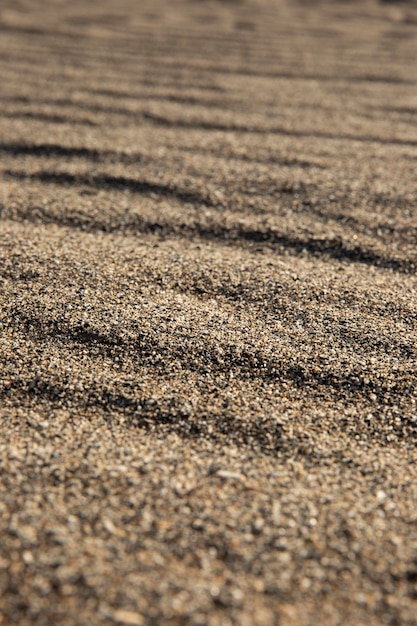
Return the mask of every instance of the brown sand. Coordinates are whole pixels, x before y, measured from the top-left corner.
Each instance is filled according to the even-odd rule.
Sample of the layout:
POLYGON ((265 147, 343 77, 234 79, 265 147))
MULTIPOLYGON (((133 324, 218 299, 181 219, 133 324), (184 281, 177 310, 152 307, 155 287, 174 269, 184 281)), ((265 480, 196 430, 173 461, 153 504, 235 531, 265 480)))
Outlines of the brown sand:
POLYGON ((0 123, 1 472, 0 477, 0 625, 188 625, 417 625, 416 279, 417 7, 414 2, 286 2, 282 0, 111 0, 101 1, 3 0, 0 7, 1 108, 0 123))

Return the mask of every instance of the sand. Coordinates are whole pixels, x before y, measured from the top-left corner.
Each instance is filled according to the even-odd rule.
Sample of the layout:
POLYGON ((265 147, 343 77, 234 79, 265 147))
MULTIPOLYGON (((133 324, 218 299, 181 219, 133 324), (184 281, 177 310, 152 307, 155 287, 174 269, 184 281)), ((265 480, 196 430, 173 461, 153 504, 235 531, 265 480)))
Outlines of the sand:
POLYGON ((21 1, 3 0, 0 9, 0 340, 0 625, 62 625, 357 626, 417 624, 416 200, 417 10, 416 2, 287 2, 283 0, 21 1))

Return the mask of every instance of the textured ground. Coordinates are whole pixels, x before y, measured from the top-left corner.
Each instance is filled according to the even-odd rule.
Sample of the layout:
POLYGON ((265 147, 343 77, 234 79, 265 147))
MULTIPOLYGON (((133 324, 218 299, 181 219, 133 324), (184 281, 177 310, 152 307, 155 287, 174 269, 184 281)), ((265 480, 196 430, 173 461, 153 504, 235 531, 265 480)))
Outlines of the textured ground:
POLYGON ((107 0, 101 1, 3 0, 0 7, 0 374, 0 625, 100 625, 323 626, 417 625, 417 412, 416 333, 417 201, 417 5, 412 2, 286 2, 282 0, 107 0))

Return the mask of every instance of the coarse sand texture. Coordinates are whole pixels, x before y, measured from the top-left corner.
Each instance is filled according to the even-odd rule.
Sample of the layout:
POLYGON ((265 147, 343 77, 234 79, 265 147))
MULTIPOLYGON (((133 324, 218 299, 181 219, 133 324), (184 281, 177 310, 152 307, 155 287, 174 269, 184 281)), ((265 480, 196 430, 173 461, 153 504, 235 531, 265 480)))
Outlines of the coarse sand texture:
POLYGON ((417 292, 417 2, 309 0, 2 0, 0 7, 0 626, 417 626, 417 292))

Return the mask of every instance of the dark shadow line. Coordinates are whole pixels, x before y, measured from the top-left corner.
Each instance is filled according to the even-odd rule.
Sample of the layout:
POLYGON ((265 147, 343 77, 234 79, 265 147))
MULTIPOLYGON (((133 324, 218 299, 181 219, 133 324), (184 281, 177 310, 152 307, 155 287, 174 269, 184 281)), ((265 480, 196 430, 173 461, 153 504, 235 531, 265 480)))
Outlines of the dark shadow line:
MULTIPOLYGON (((291 251, 296 254, 307 252, 314 256, 326 256, 341 261, 348 261, 372 266, 406 274, 415 274, 417 261, 410 259, 387 258, 371 250, 357 246, 347 247, 341 240, 333 238, 303 238, 283 234, 272 229, 258 229, 239 226, 225 227, 220 224, 204 225, 197 223, 191 224, 172 224, 147 220, 139 215, 129 221, 128 216, 118 223, 93 220, 87 216, 59 216, 47 213, 44 209, 36 209, 40 215, 39 220, 45 223, 53 223, 92 231, 136 233, 158 233, 161 237, 174 235, 190 238, 197 236, 204 239, 221 241, 233 245, 240 245, 244 242, 275 246, 279 249, 291 251)), ((121 177, 115 177, 107 175, 90 176, 62 173, 40 172, 28 175, 26 173, 6 170, 4 176, 20 180, 37 180, 42 182, 63 185, 87 186, 95 188, 127 189, 132 192, 144 194, 153 193, 163 197, 171 197, 187 203, 209 206, 217 206, 208 199, 194 192, 187 192, 165 185, 121 177)), ((30 219, 29 214, 19 213, 23 219, 30 219)))
MULTIPOLYGON (((197 106, 201 106, 206 108, 231 109, 236 102, 228 102, 227 100, 200 98, 196 96, 187 96, 171 94, 132 94, 118 97, 121 99, 126 98, 137 101, 147 101, 151 100, 163 102, 169 102, 197 106)), ((81 101, 77 102, 69 98, 65 99, 49 99, 35 100, 31 102, 40 104, 62 106, 62 107, 69 106, 78 108, 94 112, 106 112, 129 116, 140 117, 142 113, 125 107, 119 107, 103 104, 81 101)))
POLYGON ((15 156, 25 156, 23 155, 33 156, 83 158, 94 160, 99 160, 102 155, 107 156, 106 152, 102 152, 95 149, 67 147, 57 144, 33 144, 11 143, 0 143, 0 153, 6 153, 15 156))
POLYGON ((252 156, 246 154, 226 153, 222 153, 221 150, 202 146, 196 147, 191 147, 176 145, 175 149, 188 153, 195 154, 207 154, 221 159, 234 160, 251 163, 278 165, 285 167, 299 167, 305 169, 312 168, 323 169, 321 170, 327 169, 327 167, 318 163, 294 158, 288 158, 272 155, 264 158, 252 156))
POLYGON ((144 112, 141 117, 159 126, 185 128, 189 128, 197 130, 202 130, 247 133, 272 135, 275 134, 292 137, 298 137, 302 138, 309 137, 336 140, 346 140, 362 142, 377 143, 385 145, 396 145, 417 146, 417 140, 397 139, 389 139, 370 136, 366 135, 362 136, 353 135, 346 133, 336 135, 322 131, 302 131, 290 130, 283 127, 260 128, 255 126, 235 124, 227 124, 205 121, 199 122, 195 120, 172 120, 163 116, 154 114, 149 112, 144 112))
MULTIPOLYGON (((169 87, 185 89, 192 89, 206 91, 212 91, 216 93, 223 93, 227 90, 221 86, 202 83, 189 83, 178 81, 179 82, 165 80, 165 81, 152 80, 151 78, 140 78, 140 84, 145 86, 156 87, 169 87)), ((128 98, 133 99, 142 97, 139 92, 119 90, 106 88, 85 88, 83 91, 91 94, 98 95, 120 99, 128 98)))
POLYGON ((134 179, 122 176, 113 176, 105 174, 91 176, 80 174, 75 175, 63 172, 54 173, 45 171, 29 174, 22 172, 7 170, 3 173, 7 177, 19 180, 36 180, 48 184, 54 184, 66 186, 86 186, 98 189, 106 189, 127 190, 133 193, 144 194, 155 194, 162 197, 168 197, 176 199, 186 203, 209 206, 214 206, 209 198, 195 192, 178 189, 169 185, 164 184, 152 183, 146 181, 134 179))
MULTIPOLYGON (((256 307, 261 305, 263 310, 278 314, 291 324, 293 317, 293 307, 282 299, 283 292, 292 299, 300 297, 299 290, 278 279, 265 281, 255 278, 232 283, 225 277, 215 284, 206 273, 192 272, 185 283, 176 276, 171 288, 181 293, 188 293, 198 298, 219 297, 234 303, 243 302, 256 307)), ((350 292, 343 295, 348 307, 364 306, 366 315, 374 315, 383 319, 399 319, 411 329, 417 325, 417 310, 391 300, 382 300, 380 304, 369 301, 364 303, 363 296, 350 292)), ((22 281, 26 283, 38 280, 41 275, 37 269, 27 266, 20 256, 12 254, 8 256, 10 263, 0 269, 0 278, 5 278, 14 282, 22 281)), ((368 337, 367 345, 385 352, 394 348, 400 352, 402 358, 413 358, 417 353, 414 345, 410 342, 399 342, 394 337, 390 343, 377 337, 368 337)), ((164 270, 160 273, 144 269, 144 278, 147 284, 154 284, 159 287, 167 285, 172 277, 169 270, 164 270)), ((310 288, 311 302, 323 302, 323 295, 321 290, 310 288)), ((343 325, 341 335, 346 337, 349 343, 353 335, 361 336, 350 328, 346 334, 343 325)), ((324 300, 330 303, 337 300, 337 294, 332 296, 326 295, 324 300)), ((85 326, 80 326, 80 342, 86 331, 85 326)), ((154 232, 161 229, 151 223, 149 232, 154 232)), ((336 318, 330 317, 328 323, 339 323, 336 318)), ((103 343, 107 340, 104 336, 103 343)))
MULTIPOLYGON (((204 411, 190 414, 180 398, 174 396, 160 399, 135 395, 122 391, 106 389, 95 383, 91 384, 81 392, 69 391, 60 381, 46 380, 37 376, 17 379, 0 389, 0 399, 20 406, 34 402, 38 405, 47 402, 49 409, 53 407, 99 411, 109 420, 118 415, 128 416, 131 425, 149 432, 167 432, 176 434, 184 441, 203 438, 218 444, 253 448, 266 456, 284 455, 293 456, 298 454, 314 458, 316 453, 305 451, 303 442, 287 433, 284 425, 274 417, 261 416, 255 420, 237 420, 225 407, 220 414, 204 411)), ((372 423, 360 421, 358 428, 362 438, 365 431, 371 440, 386 443, 394 436, 398 440, 408 439, 417 437, 417 427, 412 419, 404 416, 399 423, 385 425, 384 420, 375 415, 372 423)), ((339 428, 344 429, 343 420, 339 428)))
MULTIPOLYGON (((182 400, 174 396, 156 400, 152 397, 134 396, 122 391, 104 389, 96 384, 92 384, 82 392, 68 392, 67 388, 58 381, 49 381, 38 376, 33 378, 20 378, 0 390, 0 399, 20 404, 47 402, 50 407, 58 406, 85 410, 102 411, 107 419, 111 420, 113 415, 121 414, 129 416, 131 425, 149 432, 165 430, 176 434, 184 440, 204 438, 215 443, 226 444, 234 444, 240 447, 254 447, 265 455, 273 455, 285 450, 288 446, 283 435, 282 425, 273 418, 252 421, 232 419, 226 408, 220 415, 204 412, 193 415, 189 413, 182 400)), ((294 454, 292 447, 288 452, 294 454)))
POLYGON ((283 235, 271 229, 264 230, 237 228, 226 229, 221 227, 215 227, 211 230, 197 225, 196 229, 200 237, 208 239, 218 238, 233 242, 241 240, 261 244, 271 244, 283 249, 288 249, 297 254, 306 251, 315 256, 327 256, 340 261, 348 261, 373 266, 384 269, 389 269, 400 273, 415 274, 417 261, 388 258, 382 256, 368 249, 364 249, 359 246, 347 247, 339 239, 322 239, 312 238, 304 239, 294 236, 283 235))
POLYGON ((366 373, 338 374, 328 370, 317 371, 308 362, 305 367, 269 357, 260 350, 238 350, 234 344, 222 344, 220 353, 215 343, 206 342, 203 347, 191 344, 181 345, 177 342, 163 343, 156 337, 140 331, 132 325, 130 331, 137 336, 130 341, 122 338, 113 329, 111 334, 100 333, 87 325, 70 324, 65 320, 40 318, 17 309, 12 311, 14 320, 19 321, 24 327, 27 334, 43 341, 47 338, 101 349, 106 357, 114 358, 116 356, 133 359, 138 365, 149 366, 155 371, 164 374, 167 360, 180 361, 183 368, 199 372, 209 369, 212 373, 221 373, 233 371, 241 380, 260 380, 267 383, 274 382, 289 382, 298 388, 308 388, 320 397, 324 389, 330 388, 336 400, 347 400, 360 397, 365 401, 373 394, 379 402, 387 403, 389 399, 393 404, 398 400, 398 396, 409 397, 414 396, 414 387, 409 382, 398 380, 393 386, 388 379, 387 384, 382 381, 368 381, 366 373), (160 364, 155 364, 155 351, 162 357, 160 364))
POLYGON ((81 40, 87 41, 86 35, 72 31, 62 31, 64 30, 57 31, 56 29, 48 30, 43 28, 32 26, 24 26, 1 23, 0 28, 0 33, 3 31, 12 32, 18 34, 39 36, 43 37, 62 38, 81 40))
POLYGON ((378 106, 374 108, 378 110, 379 111, 390 112, 403 114, 410 115, 417 115, 417 105, 416 107, 398 106, 399 107, 393 106, 378 106))
POLYGON ((137 153, 127 154, 110 150, 100 150, 92 148, 78 147, 70 147, 57 144, 38 144, 16 143, 0 143, 0 153, 5 153, 14 156, 60 157, 65 158, 77 158, 90 160, 96 162, 110 158, 125 163, 139 163, 143 158, 142 154, 137 153))
POLYGON ((66 116, 53 114, 41 113, 30 111, 25 112, 0 112, 0 117, 8 119, 31 119, 59 124, 74 124, 90 126, 98 126, 98 123, 86 118, 70 118, 66 116))
MULTIPOLYGON (((334 82, 347 83, 375 83, 399 85, 412 85, 416 84, 416 80, 393 75, 389 76, 380 76, 372 74, 347 76, 345 75, 332 75, 313 73, 297 74, 291 71, 267 70, 259 70, 245 66, 235 67, 228 67, 212 65, 199 66, 198 64, 182 62, 181 64, 162 60, 157 58, 155 72, 161 67, 161 73, 164 73, 165 68, 172 68, 184 70, 216 74, 246 76, 277 79, 283 79, 305 81, 334 82)), ((157 53, 152 56, 158 57, 157 53)))
MULTIPOLYGON (((105 113, 124 116, 137 119, 141 119, 143 115, 141 110, 133 110, 126 107, 107 104, 94 103, 82 101, 75 101, 70 98, 59 98, 55 99, 37 98, 31 100, 27 97, 5 98, 0 98, 2 100, 18 104, 45 105, 57 107, 70 107, 76 110, 88 111, 94 113, 105 113)), ((196 96, 184 96, 153 94, 138 94, 135 96, 130 95, 129 99, 137 101, 147 102, 152 101, 169 102, 204 107, 208 109, 215 108, 213 109, 231 110, 236 103, 225 100, 209 100, 206 98, 199 98, 196 96)), ((11 115, 20 116, 33 117, 46 114, 29 111, 12 113, 11 115)), ((61 118, 64 116, 53 114, 52 117, 61 118)))
MULTIPOLYGON (((335 211, 326 211, 326 209, 322 209, 317 202, 312 203, 305 199, 302 203, 302 212, 308 211, 320 219, 325 222, 335 222, 351 228, 362 233, 365 232, 371 234, 375 237, 380 233, 391 237, 395 232, 400 233, 401 229, 396 229, 391 223, 378 223, 375 225, 371 226, 353 216, 335 211)), ((378 199, 373 198, 369 202, 370 207, 378 203, 378 199)))
MULTIPOLYGON (((0 153, 6 153, 15 156, 25 155, 43 157, 83 158, 95 161, 99 161, 108 158, 113 158, 125 163, 139 162, 143 157, 138 153, 128 154, 120 153, 116 151, 92 149, 83 147, 69 147, 58 144, 37 144, 15 143, 0 143, 0 153)), ((326 169, 326 167, 321 164, 295 158, 273 157, 258 158, 247 155, 231 154, 222 154, 220 151, 202 147, 197 148, 177 147, 181 152, 201 154, 208 154, 220 158, 231 160, 237 160, 245 162, 254 163, 280 165, 284 167, 299 167, 305 169, 311 168, 326 169)))
POLYGON ((22 26, 9 24, 2 22, 0 28, 0 32, 3 31, 9 32, 20 33, 27 35, 39 35, 44 36, 53 34, 52 32, 44 29, 33 26, 32 27, 26 26, 28 27, 22 26))

